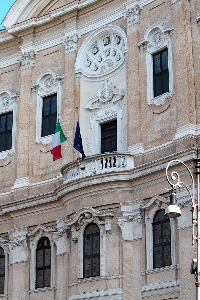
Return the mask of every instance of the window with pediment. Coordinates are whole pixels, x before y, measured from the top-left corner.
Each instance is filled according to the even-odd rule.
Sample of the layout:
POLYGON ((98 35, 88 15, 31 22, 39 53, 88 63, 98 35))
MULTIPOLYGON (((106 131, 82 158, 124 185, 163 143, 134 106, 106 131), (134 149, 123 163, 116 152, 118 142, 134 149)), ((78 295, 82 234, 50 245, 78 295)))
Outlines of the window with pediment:
POLYGON ((37 101, 36 124, 36 142, 45 145, 50 144, 52 141, 53 135, 55 131, 57 116, 60 112, 61 108, 61 83, 64 75, 58 75, 51 71, 47 71, 39 77, 37 81, 31 87, 32 92, 36 92, 37 101))
POLYGON ((44 237, 40 239, 37 245, 36 254, 36 288, 39 288, 50 287, 51 283, 51 248, 49 239, 45 237, 44 237))
POLYGON ((8 91, 3 91, 1 92, 0 93, 0 159, 3 159, 7 157, 7 156, 15 151, 15 145, 16 127, 17 101, 17 95, 12 92, 8 91))
POLYGON ((100 230, 99 228, 96 224, 92 223, 85 228, 83 240, 83 277, 85 278, 97 276, 100 276, 100 230))
POLYGON ((150 27, 144 37, 144 39, 139 42, 138 46, 142 49, 146 48, 146 55, 147 77, 147 96, 148 104, 157 106, 162 105, 169 99, 173 96, 173 74, 172 55, 172 51, 171 34, 173 31, 173 27, 168 27, 160 24, 158 25, 154 25, 150 27))

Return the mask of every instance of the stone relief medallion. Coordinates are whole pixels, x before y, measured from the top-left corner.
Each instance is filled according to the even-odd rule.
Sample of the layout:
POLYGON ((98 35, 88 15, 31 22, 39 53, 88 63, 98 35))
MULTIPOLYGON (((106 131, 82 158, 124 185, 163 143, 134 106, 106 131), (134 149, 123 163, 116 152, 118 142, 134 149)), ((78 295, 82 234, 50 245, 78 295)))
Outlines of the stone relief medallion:
POLYGON ((10 104, 10 97, 6 96, 4 96, 1 101, 1 108, 3 109, 7 109, 10 104))
POLYGON ((160 32, 162 31, 157 31, 152 37, 152 44, 156 46, 157 46, 162 43, 163 37, 162 33, 160 32))
POLYGON ((39 84, 40 84, 40 88, 45 89, 43 90, 48 91, 52 89, 54 85, 54 79, 52 75, 53 74, 46 74, 46 75, 42 77, 39 84))

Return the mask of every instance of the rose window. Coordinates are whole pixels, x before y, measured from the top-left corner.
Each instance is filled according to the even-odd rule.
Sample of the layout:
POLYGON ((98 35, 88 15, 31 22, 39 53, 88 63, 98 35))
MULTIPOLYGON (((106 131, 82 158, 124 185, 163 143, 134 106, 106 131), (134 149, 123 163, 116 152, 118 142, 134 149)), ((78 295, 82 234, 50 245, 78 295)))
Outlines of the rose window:
POLYGON ((124 59, 124 54, 125 46, 124 39, 119 34, 113 33, 101 37, 95 41, 93 43, 88 50, 86 56, 85 54, 84 66, 84 70, 87 74, 99 76, 99 75, 103 75, 109 73, 115 69, 123 63, 124 59))

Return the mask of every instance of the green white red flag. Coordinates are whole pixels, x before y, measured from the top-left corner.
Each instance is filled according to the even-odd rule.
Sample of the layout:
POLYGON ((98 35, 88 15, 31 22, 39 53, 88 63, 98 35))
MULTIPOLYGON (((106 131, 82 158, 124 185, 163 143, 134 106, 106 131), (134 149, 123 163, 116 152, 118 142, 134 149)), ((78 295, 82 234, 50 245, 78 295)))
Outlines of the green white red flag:
POLYGON ((61 147, 61 143, 62 143, 67 140, 67 139, 61 127, 59 119, 58 120, 56 126, 55 133, 53 138, 52 143, 50 150, 52 155, 53 155, 53 161, 57 160, 58 159, 62 158, 61 147))

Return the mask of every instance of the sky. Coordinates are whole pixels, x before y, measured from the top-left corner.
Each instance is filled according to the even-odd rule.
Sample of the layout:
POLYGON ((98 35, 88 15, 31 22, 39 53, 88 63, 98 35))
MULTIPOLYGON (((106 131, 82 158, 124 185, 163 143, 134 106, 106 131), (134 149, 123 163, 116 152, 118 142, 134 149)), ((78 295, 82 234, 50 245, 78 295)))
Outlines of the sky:
MULTIPOLYGON (((0 0, 0 23, 1 24, 7 13, 15 1, 16 0, 0 0)), ((4 28, 0 25, 0 31, 1 30, 4 28)))

